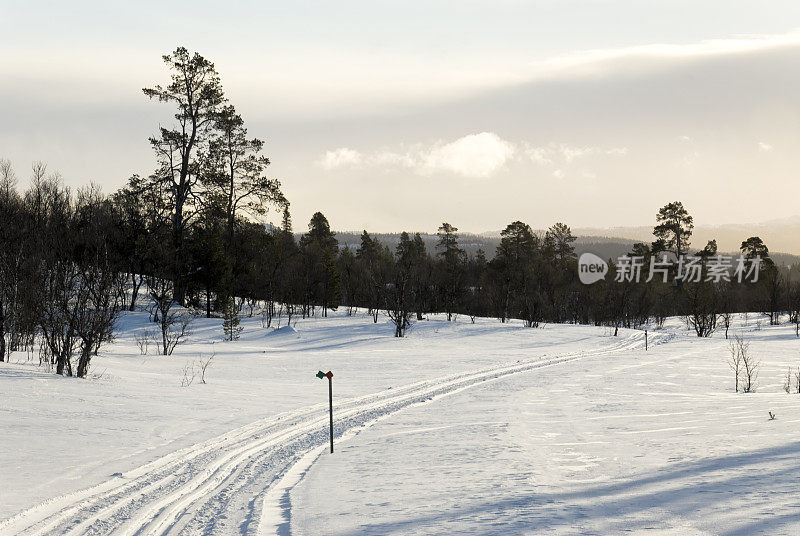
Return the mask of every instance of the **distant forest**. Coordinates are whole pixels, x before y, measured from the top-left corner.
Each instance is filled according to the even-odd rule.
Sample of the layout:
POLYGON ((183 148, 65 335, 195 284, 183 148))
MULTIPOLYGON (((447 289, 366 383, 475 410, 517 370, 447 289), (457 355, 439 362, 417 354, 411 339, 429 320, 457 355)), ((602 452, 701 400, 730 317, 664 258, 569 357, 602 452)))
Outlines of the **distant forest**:
MULTIPOLYGON (((54 367, 57 374, 87 376, 92 358, 113 337, 115 322, 121 312, 147 306, 156 329, 160 351, 167 356, 190 332, 192 319, 198 315, 222 317, 225 337, 237 339, 241 315, 260 315, 266 328, 277 319, 327 315, 329 310, 343 308, 349 315, 366 308, 373 323, 388 318, 397 337, 431 313, 444 313, 448 319, 494 317, 500 322, 520 318, 531 329, 549 321, 620 327, 659 326, 667 316, 683 315, 699 337, 729 326, 732 312, 763 311, 773 324, 788 319, 800 329, 800 266, 773 262, 766 245, 757 237, 743 237, 741 255, 764 260, 758 283, 711 282, 615 281, 612 276, 589 286, 578 281, 577 257, 581 248, 614 258, 625 252, 645 260, 666 254, 675 258, 690 252, 693 221, 680 202, 667 203, 657 214, 653 243, 622 244, 625 249, 613 251, 618 241, 580 242, 563 222, 537 234, 524 222, 512 222, 495 238, 460 236, 456 226, 443 222, 435 236, 404 232, 396 235, 334 233, 322 212, 313 215, 304 234, 294 234, 289 205, 278 181, 267 177, 269 159, 262 154, 263 141, 249 137, 243 120, 225 96, 213 63, 182 48, 162 58, 171 72, 169 85, 143 89, 148 98, 173 104, 176 113, 170 127, 161 127, 149 141, 155 154, 155 171, 147 177, 133 176, 122 189, 107 196, 92 184, 73 192, 41 162, 33 165, 29 185, 21 191, 11 162, 0 160, 0 361, 16 351, 38 352, 40 362, 54 367), (282 218, 279 228, 264 223, 268 210, 282 218)), ((713 241, 696 250, 704 269, 717 252, 713 241)))
MULTIPOLYGON (((632 239, 595 235, 576 235, 573 244, 575 254, 579 257, 582 253, 591 252, 604 259, 616 259, 631 252, 633 247, 639 241, 632 239)), ((479 250, 483 250, 487 259, 492 260, 502 238, 501 231, 477 234, 471 233, 460 233, 460 245, 468 256, 474 256, 479 250)), ((336 236, 341 247, 357 247, 360 242, 361 231, 357 232, 347 231, 337 231, 336 236)), ((771 259, 778 265, 788 267, 800 263, 800 255, 777 252, 770 252, 771 259)), ((402 232, 392 233, 380 233, 370 232, 371 237, 393 249, 398 245, 402 232)), ((434 233, 419 232, 429 254, 435 254, 439 236, 434 233)), ((532 229, 534 233, 543 236, 547 230, 532 229)), ((298 241, 302 233, 295 232, 295 237, 298 241)), ((699 252, 700 248, 690 248, 690 251, 699 252)), ((732 254, 739 252, 726 252, 732 254)))

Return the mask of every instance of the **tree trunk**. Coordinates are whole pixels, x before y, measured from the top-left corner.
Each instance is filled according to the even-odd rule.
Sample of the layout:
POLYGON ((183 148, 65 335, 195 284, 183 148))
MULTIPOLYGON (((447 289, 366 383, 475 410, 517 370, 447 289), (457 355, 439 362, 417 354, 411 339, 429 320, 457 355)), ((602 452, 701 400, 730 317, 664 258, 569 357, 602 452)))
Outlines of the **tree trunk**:
POLYGON ((136 301, 137 301, 138 293, 143 282, 144 276, 139 277, 138 284, 136 278, 136 274, 132 272, 133 287, 131 301, 129 308, 132 313, 135 309, 136 301))
POLYGON ((88 343, 84 343, 79 360, 77 370, 77 377, 81 378, 85 378, 88 371, 91 355, 93 344, 88 343))
POLYGON ((71 376, 73 375, 72 370, 71 363, 68 356, 63 355, 59 354, 60 355, 55 356, 56 360, 56 373, 59 375, 64 375, 71 376))

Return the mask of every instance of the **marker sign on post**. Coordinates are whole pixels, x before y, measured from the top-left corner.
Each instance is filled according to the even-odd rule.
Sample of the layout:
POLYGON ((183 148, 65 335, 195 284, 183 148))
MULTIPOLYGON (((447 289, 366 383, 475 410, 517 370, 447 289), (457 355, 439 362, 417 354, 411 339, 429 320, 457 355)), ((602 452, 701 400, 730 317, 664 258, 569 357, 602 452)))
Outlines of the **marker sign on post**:
POLYGON ((329 418, 330 428, 330 452, 333 453, 334 451, 333 438, 333 420, 332 397, 332 381, 333 373, 329 370, 326 374, 320 370, 316 375, 319 379, 327 378, 329 381, 329 412, 330 420, 329 418))

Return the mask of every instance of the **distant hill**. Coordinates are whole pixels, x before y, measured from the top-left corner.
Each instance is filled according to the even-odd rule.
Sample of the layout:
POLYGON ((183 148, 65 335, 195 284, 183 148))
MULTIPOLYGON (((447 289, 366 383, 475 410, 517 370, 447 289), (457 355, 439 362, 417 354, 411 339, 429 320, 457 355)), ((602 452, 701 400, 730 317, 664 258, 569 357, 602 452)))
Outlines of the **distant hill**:
MULTIPOLYGON (((779 264, 787 266, 800 263, 800 255, 780 252, 773 244, 790 244, 790 240, 786 239, 769 241, 776 236, 776 227, 790 232, 786 225, 768 226, 768 223, 757 226, 744 225, 740 226, 696 227, 692 239, 692 245, 699 248, 712 238, 717 238, 719 252, 732 253, 738 252, 741 242, 751 236, 760 236, 770 249, 772 258, 779 264)), ((637 242, 649 243, 653 240, 652 227, 619 227, 609 229, 575 228, 572 233, 576 235, 575 249, 578 256, 584 252, 592 252, 605 259, 615 259, 631 251, 632 246, 637 242)), ((459 233, 459 241, 469 257, 475 255, 478 249, 483 249, 488 260, 492 258, 500 241, 500 231, 477 234, 467 233, 459 233)), ((340 245, 355 248, 359 246, 361 232, 337 231, 336 236, 340 245)), ((399 242, 400 233, 370 233, 372 237, 394 250, 399 242)), ((420 233, 429 252, 434 253, 438 238, 435 234, 420 233)), ((800 221, 795 233, 800 240, 800 221)), ((544 230, 536 230, 540 234, 544 234, 544 230)), ((800 251, 799 247, 793 251, 800 251)))

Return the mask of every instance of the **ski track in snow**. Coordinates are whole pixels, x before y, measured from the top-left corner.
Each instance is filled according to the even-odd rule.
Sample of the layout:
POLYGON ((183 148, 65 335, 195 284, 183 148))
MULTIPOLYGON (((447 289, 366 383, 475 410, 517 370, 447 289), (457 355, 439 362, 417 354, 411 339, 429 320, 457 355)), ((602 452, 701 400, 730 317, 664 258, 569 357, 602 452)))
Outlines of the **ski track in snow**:
MULTIPOLYGON (((131 535, 180 534, 275 534, 280 528, 281 501, 285 495, 284 490, 298 480, 329 442, 327 404, 322 403, 254 422, 217 437, 174 452, 92 487, 52 499, 0 522, 0 535, 91 535, 110 534, 131 535)), ((602 349, 539 357, 415 383, 360 397, 337 401, 334 405, 334 436, 340 438, 355 435, 362 428, 405 408, 458 392, 480 383, 584 358, 597 357, 643 346, 643 336, 635 334, 602 349)), ((655 345, 670 336, 650 336, 655 345)))

